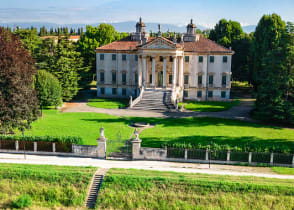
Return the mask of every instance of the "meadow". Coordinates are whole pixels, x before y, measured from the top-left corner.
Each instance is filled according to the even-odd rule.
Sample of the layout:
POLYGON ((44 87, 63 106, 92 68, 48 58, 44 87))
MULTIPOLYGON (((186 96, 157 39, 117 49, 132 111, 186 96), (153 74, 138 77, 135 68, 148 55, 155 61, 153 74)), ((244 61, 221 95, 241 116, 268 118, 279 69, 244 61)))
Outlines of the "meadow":
POLYGON ((111 169, 107 174, 100 191, 97 204, 97 208, 102 209, 291 209, 294 205, 294 180, 270 179, 266 178, 252 177, 224 176, 218 175, 196 174, 142 170, 124 169, 111 169))
POLYGON ((42 136, 50 135, 55 136, 78 136, 82 138, 84 144, 93 145, 97 145, 97 138, 99 138, 99 130, 102 125, 105 129, 105 135, 110 140, 116 140, 122 144, 110 144, 107 146, 108 152, 112 152, 119 151, 120 147, 124 145, 124 142, 130 139, 135 129, 128 126, 133 122, 147 122, 156 126, 143 131, 140 135, 142 142, 142 146, 147 147, 160 147, 166 143, 175 143, 208 144, 212 143, 225 144, 233 146, 247 145, 249 144, 258 145, 262 148, 280 145, 287 148, 294 148, 294 134, 293 130, 289 129, 235 120, 212 118, 148 118, 126 117, 120 117, 96 113, 60 113, 55 110, 45 110, 43 117, 32 123, 32 129, 25 131, 25 135, 42 136))
POLYGON ((12 203, 21 196, 26 195, 30 197, 32 201, 32 206, 29 208, 38 209, 42 207, 53 208, 82 207, 84 203, 91 178, 97 169, 92 167, 78 167, 60 166, 38 165, 5 164, 0 164, 0 208, 3 209, 10 208, 12 203))
POLYGON ((179 103, 179 108, 184 105, 184 108, 187 110, 198 112, 216 112, 228 110, 232 108, 234 106, 238 105, 240 102, 237 100, 229 102, 225 101, 188 101, 190 100, 179 103))
POLYGON ((127 99, 114 99, 97 98, 93 99, 89 99, 88 102, 88 106, 99 108, 112 109, 124 108, 128 106, 129 104, 129 100, 127 99))

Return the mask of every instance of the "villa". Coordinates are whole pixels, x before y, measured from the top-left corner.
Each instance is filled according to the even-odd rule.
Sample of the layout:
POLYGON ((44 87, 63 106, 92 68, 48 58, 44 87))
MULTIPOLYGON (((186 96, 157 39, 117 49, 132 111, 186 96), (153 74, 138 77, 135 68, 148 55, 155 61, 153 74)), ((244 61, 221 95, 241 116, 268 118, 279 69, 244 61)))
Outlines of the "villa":
POLYGON ((146 27, 141 18, 136 25, 136 32, 124 39, 116 41, 96 49, 97 93, 97 97, 117 97, 126 98, 132 96, 133 98, 138 97, 137 103, 144 98, 152 96, 163 97, 163 105, 167 100, 168 96, 172 104, 176 105, 176 102, 186 99, 203 101, 206 100, 228 100, 230 97, 230 90, 231 66, 233 51, 222 46, 196 33, 196 25, 191 21, 187 26, 187 33, 183 34, 178 39, 175 34, 172 38, 170 35, 166 38, 162 36, 159 24, 159 30, 156 37, 151 37, 149 33, 145 30, 146 27), (145 91, 146 97, 143 96, 145 91))

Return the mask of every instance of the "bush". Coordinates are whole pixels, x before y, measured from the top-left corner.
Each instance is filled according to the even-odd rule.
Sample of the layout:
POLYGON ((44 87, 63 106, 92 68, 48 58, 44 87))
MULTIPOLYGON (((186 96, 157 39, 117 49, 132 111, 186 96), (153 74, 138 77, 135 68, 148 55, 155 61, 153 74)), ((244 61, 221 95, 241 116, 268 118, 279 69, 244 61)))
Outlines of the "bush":
POLYGON ((30 196, 26 194, 19 196, 18 199, 12 202, 12 207, 15 208, 23 208, 28 207, 32 204, 32 200, 30 196))
POLYGON ((75 136, 62 136, 58 137, 50 136, 25 136, 7 135, 0 135, 0 140, 8 140, 17 141, 15 140, 22 141, 33 141, 40 142, 38 141, 49 142, 57 142, 66 143, 79 144, 79 145, 83 144, 83 141, 81 137, 75 136))

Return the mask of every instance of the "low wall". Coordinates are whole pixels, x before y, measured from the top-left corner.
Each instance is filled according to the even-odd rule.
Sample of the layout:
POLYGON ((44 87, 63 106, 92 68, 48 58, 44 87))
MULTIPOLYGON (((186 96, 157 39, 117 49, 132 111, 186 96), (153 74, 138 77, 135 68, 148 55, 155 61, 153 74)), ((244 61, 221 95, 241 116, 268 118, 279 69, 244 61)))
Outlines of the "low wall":
POLYGON ((167 157, 167 151, 165 149, 157 148, 141 148, 140 151, 139 156, 137 156, 137 159, 141 159, 158 160, 165 160, 167 157))

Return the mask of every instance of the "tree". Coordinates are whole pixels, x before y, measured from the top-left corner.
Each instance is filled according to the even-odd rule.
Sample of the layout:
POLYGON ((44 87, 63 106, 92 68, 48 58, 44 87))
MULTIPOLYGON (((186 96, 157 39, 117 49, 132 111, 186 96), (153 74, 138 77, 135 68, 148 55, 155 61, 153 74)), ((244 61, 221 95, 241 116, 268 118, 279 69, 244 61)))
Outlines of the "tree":
POLYGON ((0 133, 11 133, 16 129, 22 130, 30 127, 31 122, 37 119, 38 111, 38 103, 35 91, 33 87, 33 78, 36 72, 33 59, 29 52, 23 48, 21 41, 17 37, 3 28, 0 28, 0 133))
POLYGON ((42 115, 42 111, 44 106, 54 106, 56 107, 62 103, 62 89, 57 78, 50 73, 44 70, 38 70, 35 80, 35 88, 37 92, 37 95, 41 111, 41 115, 42 115))
POLYGON ((294 81, 294 40, 293 35, 287 32, 285 23, 276 13, 271 15, 264 15, 259 22, 255 32, 254 49, 254 77, 256 92, 256 107, 254 114, 258 119, 275 121, 283 123, 290 123, 294 124, 294 99, 293 95, 294 81))

